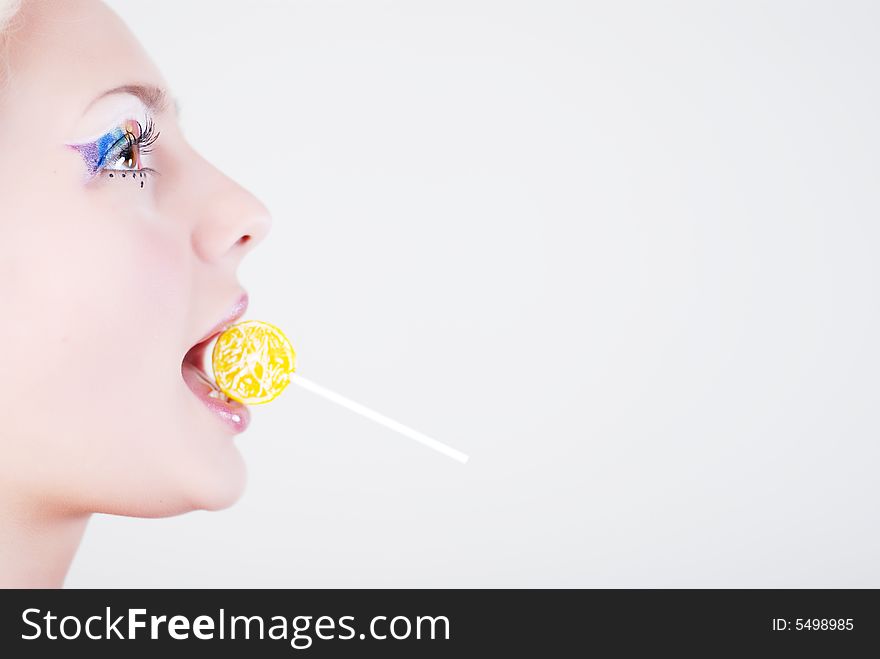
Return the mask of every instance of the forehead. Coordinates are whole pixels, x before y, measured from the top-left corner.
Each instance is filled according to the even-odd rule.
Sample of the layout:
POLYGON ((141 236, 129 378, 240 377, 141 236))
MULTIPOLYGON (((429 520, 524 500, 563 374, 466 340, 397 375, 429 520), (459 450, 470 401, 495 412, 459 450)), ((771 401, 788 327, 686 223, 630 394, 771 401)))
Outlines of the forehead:
POLYGON ((56 126, 62 130, 69 126, 65 121, 75 121, 95 98, 108 89, 129 84, 142 84, 164 87, 164 81, 158 70, 128 28, 116 14, 99 0, 25 0, 8 43, 10 75, 8 87, 4 96, 3 109, 40 122, 45 130, 56 126))

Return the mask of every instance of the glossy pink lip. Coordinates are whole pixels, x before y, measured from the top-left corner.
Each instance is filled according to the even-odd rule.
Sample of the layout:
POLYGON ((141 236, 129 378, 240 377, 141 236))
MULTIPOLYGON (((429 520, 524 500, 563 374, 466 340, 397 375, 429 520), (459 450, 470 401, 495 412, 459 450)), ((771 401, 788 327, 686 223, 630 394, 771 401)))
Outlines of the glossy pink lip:
POLYGON ((198 342, 189 349, 183 359, 181 366, 182 375, 185 382, 198 399, 230 429, 235 433, 241 433, 248 427, 250 420, 250 411, 245 405, 235 400, 216 397, 217 388, 204 369, 204 354, 209 342, 246 313, 249 300, 246 291, 215 326, 198 342))

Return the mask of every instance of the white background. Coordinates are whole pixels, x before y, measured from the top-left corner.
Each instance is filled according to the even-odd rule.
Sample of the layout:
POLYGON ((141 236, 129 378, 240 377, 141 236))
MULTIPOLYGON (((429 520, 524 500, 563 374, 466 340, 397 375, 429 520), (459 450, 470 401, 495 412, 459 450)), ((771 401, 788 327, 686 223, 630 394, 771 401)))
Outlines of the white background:
POLYGON ((878 4, 869 2, 620 2, 487 1, 153 2, 111 1, 153 55, 181 102, 184 129, 196 148, 265 201, 275 218, 272 234, 239 271, 253 301, 248 317, 276 323, 294 340, 300 373, 468 452, 472 461, 464 466, 292 386, 273 404, 253 408, 254 424, 237 441, 250 468, 247 493, 231 510, 158 520, 94 516, 67 581, 67 586, 580 586, 879 587, 880 366, 877 262, 880 150, 878 4))

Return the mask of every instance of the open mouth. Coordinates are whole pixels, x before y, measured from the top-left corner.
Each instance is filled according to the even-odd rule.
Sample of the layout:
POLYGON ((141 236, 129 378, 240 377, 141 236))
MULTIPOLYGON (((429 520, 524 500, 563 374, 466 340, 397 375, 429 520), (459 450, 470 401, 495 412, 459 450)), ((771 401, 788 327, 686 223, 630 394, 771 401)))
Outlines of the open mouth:
POLYGON ((191 347, 184 356, 181 365, 181 371, 183 379, 194 394, 226 427, 236 433, 242 432, 248 427, 250 420, 250 413, 248 408, 240 402, 230 398, 218 389, 215 383, 205 370, 205 357, 208 345, 220 335, 225 327, 215 331, 209 336, 191 347))
POLYGON ((205 354, 208 346, 212 341, 218 337, 221 332, 218 331, 206 339, 198 343, 191 347, 184 357, 182 365, 182 371, 189 370, 191 375, 197 378, 211 390, 207 394, 212 398, 225 402, 231 400, 223 392, 218 389, 214 381, 208 376, 205 366, 205 354))

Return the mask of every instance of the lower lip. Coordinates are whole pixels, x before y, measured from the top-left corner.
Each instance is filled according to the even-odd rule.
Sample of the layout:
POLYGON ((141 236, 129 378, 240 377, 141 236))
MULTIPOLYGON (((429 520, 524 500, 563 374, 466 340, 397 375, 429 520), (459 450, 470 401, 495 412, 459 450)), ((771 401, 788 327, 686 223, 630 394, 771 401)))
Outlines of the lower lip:
POLYGON ((247 428, 250 421, 250 411, 245 405, 237 401, 230 399, 226 401, 210 396, 211 392, 216 390, 207 377, 195 364, 184 361, 181 368, 183 379, 198 399, 222 422, 235 433, 243 433, 247 428))

